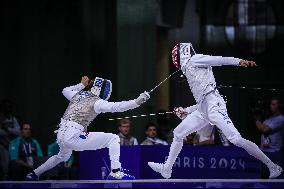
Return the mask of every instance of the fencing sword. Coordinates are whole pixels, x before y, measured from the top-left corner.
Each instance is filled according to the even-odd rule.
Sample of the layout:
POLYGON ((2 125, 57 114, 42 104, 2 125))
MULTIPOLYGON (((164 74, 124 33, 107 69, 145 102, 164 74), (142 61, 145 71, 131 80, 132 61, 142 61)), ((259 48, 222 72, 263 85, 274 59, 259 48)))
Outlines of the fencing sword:
POLYGON ((157 113, 146 114, 136 115, 130 116, 120 117, 107 119, 110 121, 114 121, 116 120, 127 119, 133 118, 144 117, 152 116, 161 115, 172 114, 175 112, 161 112, 157 113))
MULTIPOLYGON (((112 121, 124 119, 134 118, 141 117, 154 116, 158 115, 173 114, 173 112, 162 112, 158 113, 145 114, 137 115, 130 116, 120 117, 107 119, 110 121, 112 121)), ((154 91, 167 80, 175 74, 181 70, 177 70, 171 74, 163 80, 148 92, 149 94, 153 92, 154 91)))
POLYGON ((177 69, 179 70, 177 70, 171 74, 162 81, 148 92, 149 94, 153 92, 155 90, 167 80, 175 74, 180 71, 182 70, 177 69))

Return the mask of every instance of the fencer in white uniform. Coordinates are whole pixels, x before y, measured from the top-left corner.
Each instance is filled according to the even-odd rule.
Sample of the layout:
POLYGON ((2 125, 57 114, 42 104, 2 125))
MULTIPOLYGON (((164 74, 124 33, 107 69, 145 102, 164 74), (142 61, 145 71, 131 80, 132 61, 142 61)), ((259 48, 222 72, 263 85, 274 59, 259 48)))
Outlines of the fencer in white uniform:
MULTIPOLYGON (((228 140, 221 130, 217 128, 209 123, 207 123, 209 124, 196 132, 196 135, 198 135, 198 143, 202 143, 206 141, 214 141, 215 139, 215 137, 216 129, 220 139, 223 146, 228 146, 230 145, 228 140)), ((174 107, 174 112, 176 116, 180 118, 182 120, 189 114, 196 110, 196 109, 193 105, 193 108, 189 107, 185 109, 181 107, 175 108, 174 107)))
POLYGON ((160 173, 165 178, 171 178, 172 168, 176 159, 182 148, 183 144, 183 140, 187 135, 200 130, 209 125, 216 125, 224 134, 231 143, 246 150, 248 153, 266 164, 270 171, 270 178, 278 177, 282 173, 282 168, 275 164, 260 150, 256 144, 243 138, 242 137, 227 114, 227 110, 225 102, 217 90, 214 76, 212 70, 212 66, 232 65, 237 66, 256 66, 255 62, 243 60, 231 57, 213 56, 200 54, 196 54, 191 44, 192 43, 179 43, 172 49, 172 58, 173 62, 178 69, 181 69, 183 73, 186 77, 191 90, 196 101, 196 105, 184 109, 188 114, 174 130, 174 138, 170 148, 169 155, 165 163, 160 163, 148 162, 148 165, 155 171, 160 173))
POLYGON ((101 132, 93 132, 87 133, 87 128, 92 121, 101 113, 110 112, 122 112, 139 107, 139 106, 147 101, 151 97, 147 92, 141 93, 139 97, 133 100, 117 102, 108 102, 112 89, 112 85, 111 81, 97 77, 92 81, 86 76, 81 78, 81 83, 73 86, 67 87, 63 89, 63 94, 70 102, 62 118, 57 131, 57 143, 59 144, 60 150, 58 154, 51 157, 43 164, 27 175, 26 180, 38 180, 40 175, 46 171, 51 169, 61 162, 68 160, 71 155, 73 150, 78 151, 91 150, 95 150, 103 148, 109 148, 109 154, 111 165, 111 172, 107 179, 134 179, 134 177, 125 173, 121 170, 120 155, 120 140, 118 136, 114 134, 101 132))

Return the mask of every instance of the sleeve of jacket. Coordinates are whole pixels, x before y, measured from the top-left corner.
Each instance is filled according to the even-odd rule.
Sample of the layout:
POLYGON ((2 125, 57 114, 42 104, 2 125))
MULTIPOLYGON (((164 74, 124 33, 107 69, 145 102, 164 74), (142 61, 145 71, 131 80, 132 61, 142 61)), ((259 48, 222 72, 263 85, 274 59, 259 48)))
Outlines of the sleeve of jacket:
POLYGON ((135 100, 124 101, 118 102, 109 102, 105 100, 99 99, 101 100, 96 101, 94 105, 94 108, 95 112, 99 113, 114 112, 122 112, 139 107, 138 103, 137 105, 135 101, 135 100))
POLYGON ((197 55, 192 56, 191 60, 192 64, 198 67, 203 67, 216 66, 229 65, 238 66, 241 59, 232 57, 231 57, 213 56, 200 54, 195 54, 197 55))
POLYGON ((79 83, 79 84, 67 87, 65 87, 62 91, 63 95, 70 101, 71 100, 73 96, 83 89, 84 89, 85 86, 81 83, 79 83))

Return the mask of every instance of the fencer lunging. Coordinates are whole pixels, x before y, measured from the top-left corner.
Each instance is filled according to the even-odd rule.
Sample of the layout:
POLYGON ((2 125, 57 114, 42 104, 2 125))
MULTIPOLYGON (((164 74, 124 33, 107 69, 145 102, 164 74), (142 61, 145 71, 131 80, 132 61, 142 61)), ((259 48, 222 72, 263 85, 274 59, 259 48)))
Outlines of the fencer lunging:
POLYGON ((223 133, 229 141, 235 145, 244 149, 251 155, 266 164, 270 171, 270 178, 276 178, 281 174, 282 168, 274 163, 259 149, 257 145, 250 141, 243 138, 235 127, 228 115, 225 102, 217 90, 214 76, 212 70, 212 66, 232 65, 239 66, 256 66, 255 62, 231 57, 213 56, 199 54, 195 54, 194 50, 191 43, 179 43, 172 49, 172 58, 173 62, 177 68, 182 70, 183 73, 186 77, 189 85, 197 104, 178 112, 184 116, 184 118, 180 124, 174 129, 174 138, 170 148, 170 151, 167 159, 165 163, 159 163, 149 162, 148 165, 155 171, 160 173, 165 178, 171 178, 172 168, 176 159, 182 148, 183 144, 183 140, 187 135, 200 130, 209 125, 216 125, 223 133))
POLYGON ((103 148, 109 148, 109 154, 111 165, 111 172, 107 179, 134 179, 134 177, 125 173, 121 170, 119 137, 115 134, 100 132, 93 132, 87 133, 87 128, 92 121, 101 113, 110 112, 122 112, 139 107, 139 106, 147 101, 151 97, 147 92, 141 93, 139 97, 133 100, 117 102, 108 102, 112 89, 112 85, 111 81, 97 77, 93 80, 89 80, 87 76, 81 78, 81 83, 73 86, 67 87, 63 89, 63 94, 70 102, 62 118, 57 131, 57 143, 59 144, 60 150, 58 154, 51 157, 43 164, 27 175, 26 180, 38 180, 40 175, 46 171, 54 167, 61 162, 68 160, 71 155, 72 151, 95 150, 103 148))

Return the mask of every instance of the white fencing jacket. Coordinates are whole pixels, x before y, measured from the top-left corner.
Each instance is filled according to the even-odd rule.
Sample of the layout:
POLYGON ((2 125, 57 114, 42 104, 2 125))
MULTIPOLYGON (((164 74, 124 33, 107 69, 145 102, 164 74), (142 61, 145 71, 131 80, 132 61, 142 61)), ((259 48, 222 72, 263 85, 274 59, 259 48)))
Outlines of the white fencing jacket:
MULTIPOLYGON (((204 95, 208 93, 216 88, 216 82, 213 74, 212 67, 212 66, 233 65, 238 66, 241 59, 232 57, 213 56, 200 54, 196 54, 191 57, 180 59, 185 62, 181 62, 182 68, 181 68, 183 72, 186 77, 191 90, 195 99, 198 105, 202 100, 204 96, 204 95)), ((195 108, 196 110, 197 106, 193 106, 185 109, 188 111, 192 112, 195 108)))

